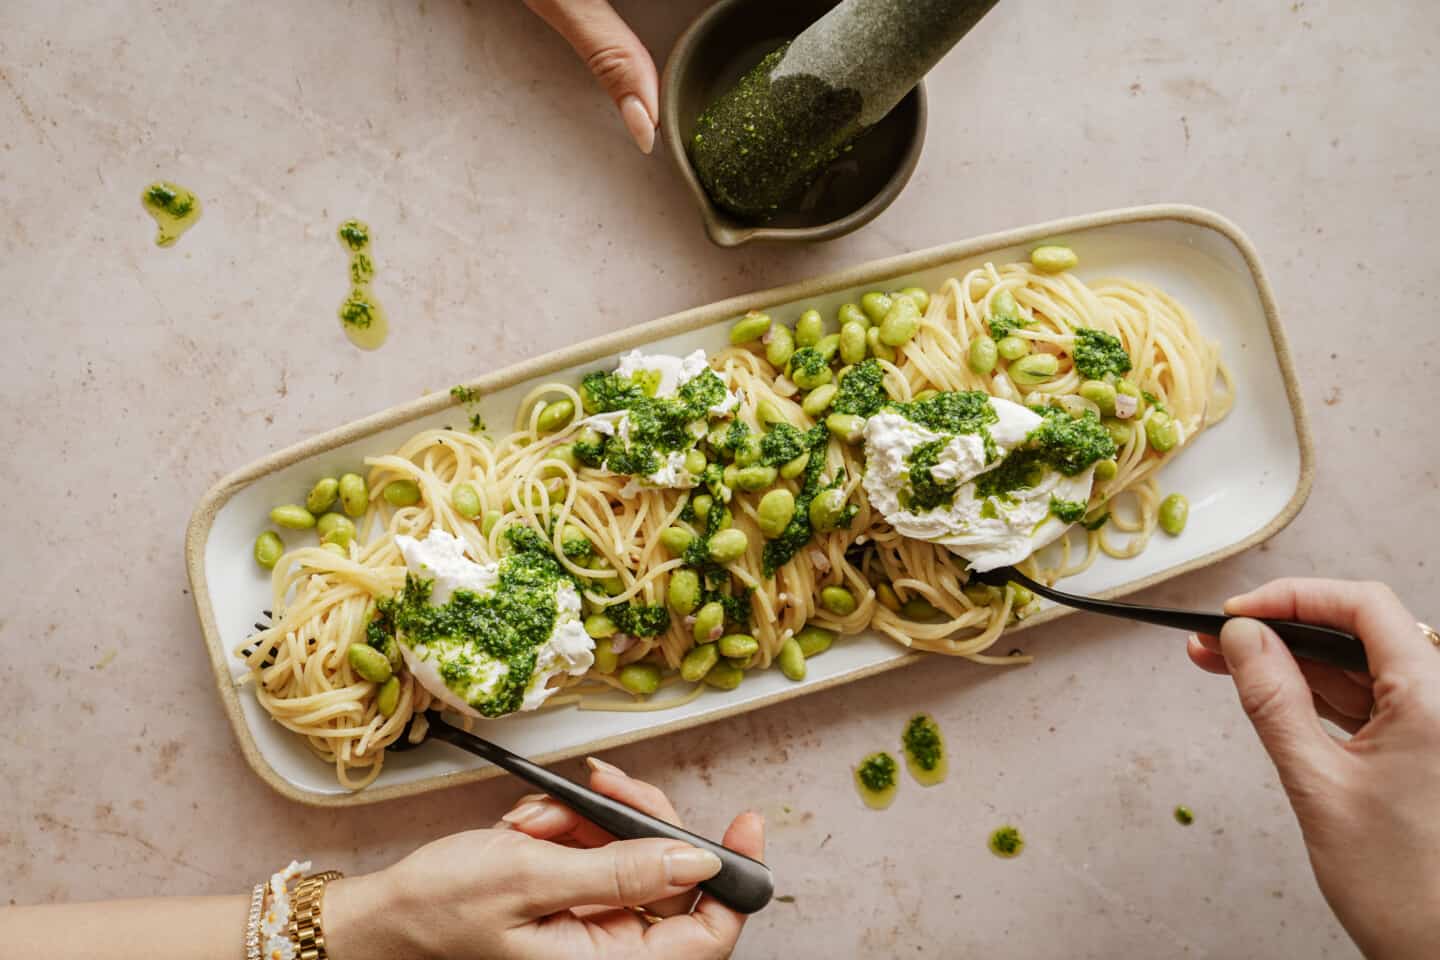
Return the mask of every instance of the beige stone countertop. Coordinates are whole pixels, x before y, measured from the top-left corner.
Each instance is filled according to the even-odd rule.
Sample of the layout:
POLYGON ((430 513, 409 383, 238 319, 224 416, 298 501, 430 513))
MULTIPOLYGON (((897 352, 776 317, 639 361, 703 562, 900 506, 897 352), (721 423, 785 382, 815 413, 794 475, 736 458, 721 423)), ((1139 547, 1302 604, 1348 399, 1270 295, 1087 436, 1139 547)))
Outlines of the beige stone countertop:
MULTIPOLYGON (((890 210, 858 233, 823 246, 712 248, 668 159, 638 154, 610 106, 568 48, 517 2, 17 2, 0 7, 0 283, 3 525, 0 683, 6 707, 0 746, 0 883, 9 902, 240 890, 294 855, 351 872, 375 868, 444 833, 490 824, 524 790, 508 778, 406 801, 333 813, 296 806, 271 793, 244 764, 216 697, 182 562, 182 531, 196 500, 221 474, 314 433, 498 367, 672 311, 870 259, 1056 217, 1145 202, 1180 201, 1213 208, 1237 220, 1261 249, 1290 336, 1319 452, 1314 494, 1296 522, 1264 547, 1148 592, 1149 600, 1205 606, 1281 573, 1388 579, 1419 613, 1438 616, 1440 342, 1440 111, 1440 8, 1421 3, 1243 2, 1006 0, 932 73, 929 139, 913 182, 890 210), (350 348, 334 319, 347 279, 334 228, 349 215, 369 220, 392 340, 373 355, 350 348), (205 215, 174 249, 158 249, 138 195, 160 176, 196 190, 205 215)), ((607 755, 668 791, 693 827, 714 833, 746 805, 765 812, 781 901, 752 919, 737 956, 1353 957, 1356 953, 1320 898, 1285 798, 1228 685, 1191 667, 1179 635, 1077 615, 1025 636, 1037 664, 1009 671, 941 659, 607 755), (952 748, 952 775, 937 789, 907 787, 888 813, 865 811, 850 785, 850 766, 920 708, 937 716, 952 748), (1029 846, 1014 862, 991 857, 985 838, 1004 821, 1021 825, 1029 846), (1189 830, 1171 819, 1177 802, 1196 811, 1189 830)), ((701 1, 617 3, 660 60, 701 1)))

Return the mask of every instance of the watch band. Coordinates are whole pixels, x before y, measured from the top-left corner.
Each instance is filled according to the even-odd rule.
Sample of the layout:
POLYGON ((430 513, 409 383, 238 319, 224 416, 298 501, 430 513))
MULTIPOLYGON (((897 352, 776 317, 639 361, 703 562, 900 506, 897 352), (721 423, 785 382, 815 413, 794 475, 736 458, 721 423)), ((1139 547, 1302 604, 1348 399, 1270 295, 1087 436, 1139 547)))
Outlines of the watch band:
POLYGON ((328 871, 306 877, 297 884, 290 927, 291 939, 297 946, 296 960, 326 960, 327 956, 321 920, 324 890, 329 881, 342 878, 343 874, 333 871, 328 871))

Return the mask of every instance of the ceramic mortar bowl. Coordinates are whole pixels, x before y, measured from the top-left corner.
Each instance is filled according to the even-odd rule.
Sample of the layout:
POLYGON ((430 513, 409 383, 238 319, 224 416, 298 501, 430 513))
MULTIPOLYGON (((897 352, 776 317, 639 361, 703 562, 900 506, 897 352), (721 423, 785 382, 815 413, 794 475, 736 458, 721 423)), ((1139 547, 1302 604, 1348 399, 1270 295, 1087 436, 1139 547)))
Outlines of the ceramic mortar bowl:
POLYGON ((927 111, 923 81, 833 163, 792 207, 764 221, 746 221, 716 207, 705 192, 685 151, 702 110, 776 47, 793 38, 835 5, 833 0, 798 0, 781 4, 770 0, 719 0, 689 24, 666 61, 662 81, 660 128, 663 140, 695 200, 710 239, 719 246, 732 247, 754 240, 787 241, 816 241, 832 239, 854 231, 879 215, 898 196, 916 168, 924 141, 927 111))

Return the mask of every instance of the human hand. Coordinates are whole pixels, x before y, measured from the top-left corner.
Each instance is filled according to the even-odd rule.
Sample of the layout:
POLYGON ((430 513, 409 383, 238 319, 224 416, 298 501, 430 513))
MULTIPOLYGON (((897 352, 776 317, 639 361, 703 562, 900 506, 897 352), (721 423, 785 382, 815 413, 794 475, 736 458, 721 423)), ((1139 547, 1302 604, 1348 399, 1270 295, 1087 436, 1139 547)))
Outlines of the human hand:
POLYGON ((1242 705, 1273 762, 1297 816, 1321 891, 1358 946, 1372 959, 1430 956, 1440 938, 1440 723, 1440 654, 1393 592, 1383 584, 1307 579, 1276 580, 1225 604, 1230 615, 1298 620, 1356 633, 1366 647, 1371 676, 1295 659, 1273 631, 1252 619, 1227 622, 1219 637, 1191 637, 1187 653, 1204 670, 1232 676, 1242 705), (1319 722, 1323 716, 1353 735, 1347 739, 1333 738, 1319 722))
MULTIPOLYGON (((536 795, 522 798, 494 829, 467 832, 437 840, 377 874, 332 882, 327 889, 324 906, 328 951, 333 960, 363 960, 399 957, 504 960, 539 958, 723 958, 732 952, 746 918, 707 896, 695 897, 694 886, 720 871, 720 861, 711 853, 672 840, 654 839, 619 841, 551 798, 536 795), (628 907, 643 907, 662 921, 650 922, 628 907)), ((663 792, 602 762, 591 760, 591 788, 677 825, 680 819, 663 792)), ((748 812, 734 819, 722 841, 728 847, 759 860, 763 852, 763 820, 748 812)))
POLYGON ((647 49, 605 0, 525 0, 526 5, 561 35, 582 59, 614 102, 628 130, 642 153, 649 154, 653 148, 658 117, 658 78, 655 65, 647 49))

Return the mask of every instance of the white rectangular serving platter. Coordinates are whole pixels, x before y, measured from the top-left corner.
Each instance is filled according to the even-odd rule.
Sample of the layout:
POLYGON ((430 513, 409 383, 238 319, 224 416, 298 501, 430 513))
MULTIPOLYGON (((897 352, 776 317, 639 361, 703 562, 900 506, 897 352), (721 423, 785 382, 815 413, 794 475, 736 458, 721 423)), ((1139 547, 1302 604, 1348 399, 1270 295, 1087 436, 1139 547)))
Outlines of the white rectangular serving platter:
MULTIPOLYGON (((826 316, 867 289, 919 285, 931 290, 976 265, 1023 259, 1039 241, 1065 242, 1079 251, 1081 279, 1120 277, 1154 283, 1189 308, 1206 336, 1219 340, 1237 391, 1231 416, 1201 436, 1164 469, 1164 487, 1187 493, 1192 511, 1184 537, 1156 537, 1141 556, 1126 560, 1100 559, 1089 571, 1064 583, 1077 592, 1112 596, 1136 590, 1251 547, 1277 532, 1295 516, 1310 491, 1312 446, 1282 327, 1254 248, 1237 228, 1216 214, 1193 207, 1162 206, 1120 210, 1047 223, 864 264, 836 274, 719 302, 648 323, 469 381, 483 393, 483 412, 489 424, 510 424, 521 397, 539 381, 575 380, 591 369, 612 367, 619 352, 643 345, 653 352, 719 351, 735 316, 759 308, 790 324, 804 308, 816 307, 826 316)), ((437 747, 389 757, 378 781, 360 792, 347 791, 335 781, 333 767, 312 755, 301 739, 270 720, 248 688, 235 685, 245 671, 231 652, 250 632, 259 610, 270 607, 269 578, 251 559, 251 546, 272 505, 291 501, 317 479, 360 468, 364 456, 391 451, 419 429, 463 424, 467 417, 445 394, 398 406, 267 457, 221 480, 203 497, 187 528, 187 567, 218 689, 244 754, 259 776, 285 796, 312 805, 336 806, 375 802, 487 778, 499 770, 460 751, 437 747)), ((734 692, 709 689, 689 704, 658 712, 581 711, 572 706, 484 723, 483 735, 541 762, 553 762, 701 724, 914 662, 919 656, 875 634, 847 638, 808 664, 807 679, 794 684, 775 670, 752 673, 734 692)), ((1051 606, 1013 629, 1031 628, 1067 611, 1051 606)))

